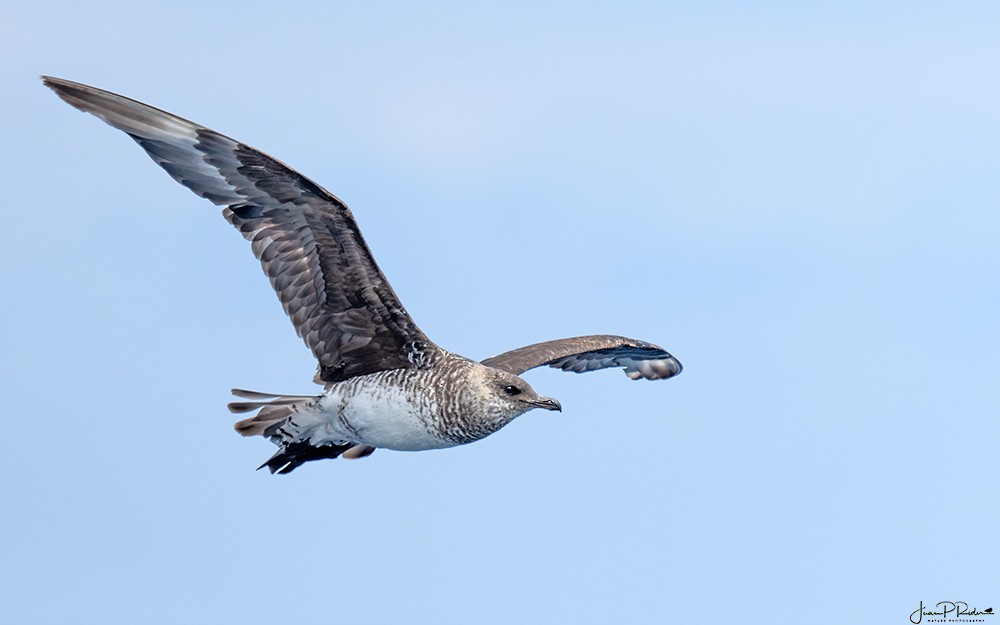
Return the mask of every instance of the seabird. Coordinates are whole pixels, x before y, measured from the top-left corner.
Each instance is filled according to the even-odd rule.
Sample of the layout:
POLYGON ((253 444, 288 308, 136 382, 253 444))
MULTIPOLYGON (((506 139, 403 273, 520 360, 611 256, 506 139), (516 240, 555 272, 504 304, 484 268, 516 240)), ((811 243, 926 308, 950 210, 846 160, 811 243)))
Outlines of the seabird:
POLYGON ((526 346, 477 362, 440 348, 421 331, 407 313, 375 261, 348 207, 334 195, 274 158, 215 131, 121 95, 62 79, 42 76, 43 82, 67 103, 130 135, 170 176, 196 194, 220 206, 224 217, 249 241, 295 329, 319 362, 314 381, 325 388, 320 395, 279 395, 236 389, 231 392, 242 400, 227 405, 232 412, 252 415, 234 424, 242 436, 264 435, 279 449, 264 465, 273 473, 287 474, 307 461, 338 457, 361 458, 378 448, 413 451, 452 447, 485 438, 532 408, 562 411, 559 401, 539 395, 519 374, 543 365, 578 373, 620 366, 630 379, 667 380, 681 372, 681 363, 658 345, 621 336, 599 335, 560 339, 526 346))

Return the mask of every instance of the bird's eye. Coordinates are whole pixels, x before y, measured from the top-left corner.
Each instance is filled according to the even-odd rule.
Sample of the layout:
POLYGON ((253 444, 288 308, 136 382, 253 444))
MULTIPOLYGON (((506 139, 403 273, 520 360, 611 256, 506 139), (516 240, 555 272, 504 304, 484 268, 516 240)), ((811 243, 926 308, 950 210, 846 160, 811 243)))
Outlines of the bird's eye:
POLYGON ((517 395, 521 393, 521 389, 513 385, 507 385, 503 387, 503 391, 509 396, 513 396, 517 395))

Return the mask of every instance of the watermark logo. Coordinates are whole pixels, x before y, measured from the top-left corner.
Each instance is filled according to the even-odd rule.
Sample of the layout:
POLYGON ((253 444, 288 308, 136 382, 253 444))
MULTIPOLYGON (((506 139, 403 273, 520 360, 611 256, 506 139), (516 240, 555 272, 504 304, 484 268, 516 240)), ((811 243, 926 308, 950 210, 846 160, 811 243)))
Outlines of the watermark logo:
POLYGON ((923 623, 985 623, 995 614, 992 607, 980 611, 975 607, 970 607, 968 603, 959 601, 955 602, 949 601, 938 602, 932 608, 928 607, 921 601, 919 607, 910 614, 910 622, 915 625, 923 623))

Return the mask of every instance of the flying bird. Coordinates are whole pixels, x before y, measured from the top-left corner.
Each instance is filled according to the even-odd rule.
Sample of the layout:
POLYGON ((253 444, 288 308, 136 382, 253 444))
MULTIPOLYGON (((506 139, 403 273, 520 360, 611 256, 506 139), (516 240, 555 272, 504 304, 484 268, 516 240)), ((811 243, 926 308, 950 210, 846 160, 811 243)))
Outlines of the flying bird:
POLYGON ((238 400, 227 405, 232 412, 249 415, 234 426, 244 436, 262 435, 278 446, 277 452, 259 467, 284 475, 308 461, 337 457, 358 458, 372 454, 376 448, 411 451, 445 448, 474 442, 496 432, 517 417, 534 408, 562 411, 559 401, 539 395, 519 374, 543 365, 577 373, 620 366, 630 379, 667 380, 681 372, 681 363, 658 345, 621 336, 599 335, 561 339, 525 346, 478 362, 443 349, 430 340, 414 323, 377 265, 348 207, 340 199, 278 160, 215 131, 121 95, 62 79, 42 76, 43 82, 67 103, 130 135, 170 176, 196 194, 222 207, 223 217, 249 241, 296 331, 319 361, 314 381, 324 387, 320 395, 280 395, 233 389, 238 400))

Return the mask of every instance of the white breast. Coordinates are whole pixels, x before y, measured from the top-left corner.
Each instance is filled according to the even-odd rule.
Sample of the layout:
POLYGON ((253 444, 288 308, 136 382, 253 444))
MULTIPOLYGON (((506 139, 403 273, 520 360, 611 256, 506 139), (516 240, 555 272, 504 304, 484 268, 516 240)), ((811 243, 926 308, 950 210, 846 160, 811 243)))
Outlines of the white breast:
POLYGON ((352 384, 340 384, 332 386, 317 404, 323 426, 317 428, 309 440, 314 445, 345 440, 377 447, 403 451, 415 451, 448 447, 454 445, 434 435, 426 424, 433 418, 433 411, 425 399, 421 404, 415 394, 404 386, 387 384, 382 379, 365 380, 363 375, 352 384))

